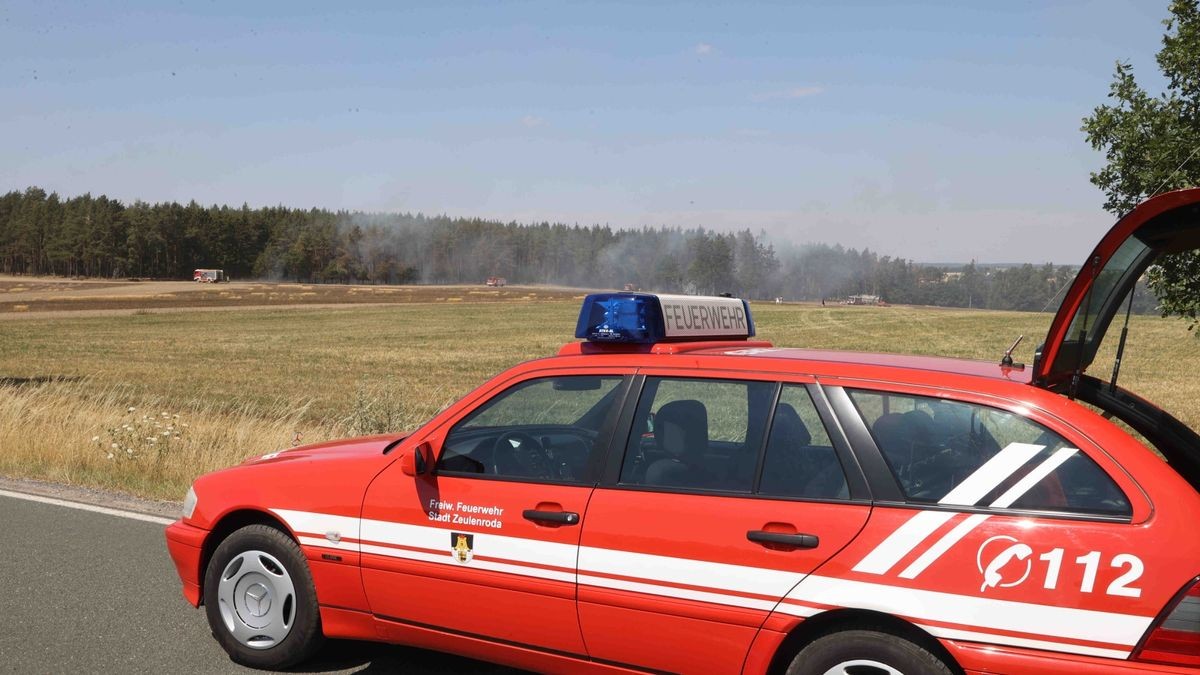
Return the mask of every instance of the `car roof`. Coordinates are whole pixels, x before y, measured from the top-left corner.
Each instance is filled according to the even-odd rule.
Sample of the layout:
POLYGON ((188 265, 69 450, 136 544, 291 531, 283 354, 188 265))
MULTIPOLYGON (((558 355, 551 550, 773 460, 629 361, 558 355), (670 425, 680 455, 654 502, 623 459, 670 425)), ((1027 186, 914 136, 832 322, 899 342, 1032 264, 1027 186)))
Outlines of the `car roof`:
POLYGON ((752 341, 742 343, 728 342, 658 343, 646 349, 630 350, 592 347, 586 343, 568 343, 559 355, 639 352, 653 358, 677 355, 746 359, 745 370, 796 370, 803 362, 804 370, 816 375, 843 375, 859 377, 866 375, 865 369, 880 368, 983 378, 1028 385, 1032 380, 1032 370, 1018 365, 1014 367, 1003 366, 999 362, 946 357, 800 348, 775 347, 766 342, 752 341), (757 360, 783 361, 773 365, 751 363, 757 360))
POLYGON ((742 353, 729 353, 737 350, 697 350, 692 354, 716 354, 754 358, 772 358, 836 364, 872 366, 992 378, 1027 383, 1032 379, 1025 369, 1004 367, 997 362, 946 357, 799 348, 744 349, 742 353))

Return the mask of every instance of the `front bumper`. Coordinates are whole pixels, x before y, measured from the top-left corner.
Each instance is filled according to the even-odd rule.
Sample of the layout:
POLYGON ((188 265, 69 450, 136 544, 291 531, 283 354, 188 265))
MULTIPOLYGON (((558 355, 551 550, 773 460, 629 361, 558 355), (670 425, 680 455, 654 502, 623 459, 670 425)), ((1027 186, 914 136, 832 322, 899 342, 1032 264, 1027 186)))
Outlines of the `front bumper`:
POLYGON ((168 550, 182 582, 184 598, 195 608, 201 604, 201 569, 203 544, 210 531, 187 524, 181 519, 166 527, 165 533, 168 550))

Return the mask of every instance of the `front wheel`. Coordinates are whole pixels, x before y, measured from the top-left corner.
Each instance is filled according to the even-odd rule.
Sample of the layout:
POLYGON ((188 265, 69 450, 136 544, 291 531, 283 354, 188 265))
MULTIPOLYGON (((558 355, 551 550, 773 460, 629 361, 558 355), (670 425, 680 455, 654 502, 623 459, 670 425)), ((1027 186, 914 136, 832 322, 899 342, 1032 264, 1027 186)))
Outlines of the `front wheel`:
POLYGON ((210 561, 205 574, 204 597, 207 618, 214 635, 233 661, 249 667, 268 669, 283 669, 307 659, 319 649, 323 641, 318 607, 312 578, 301 551, 293 540, 277 529, 264 525, 250 525, 235 531, 218 546, 210 561))
POLYGON ((952 672, 942 660, 922 647, 892 634, 867 630, 849 630, 829 634, 814 640, 798 653, 786 671, 786 675, 952 675, 952 672))

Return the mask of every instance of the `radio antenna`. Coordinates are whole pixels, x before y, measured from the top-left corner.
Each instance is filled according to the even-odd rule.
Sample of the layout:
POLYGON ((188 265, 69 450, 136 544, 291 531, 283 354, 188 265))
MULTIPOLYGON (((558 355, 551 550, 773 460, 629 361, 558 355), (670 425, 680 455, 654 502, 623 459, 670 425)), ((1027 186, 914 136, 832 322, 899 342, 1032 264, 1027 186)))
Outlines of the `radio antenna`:
POLYGON ((1004 367, 1014 367, 1014 362, 1011 356, 1013 352, 1023 339, 1024 335, 1020 335, 1008 349, 1002 358, 1000 365, 1004 367))

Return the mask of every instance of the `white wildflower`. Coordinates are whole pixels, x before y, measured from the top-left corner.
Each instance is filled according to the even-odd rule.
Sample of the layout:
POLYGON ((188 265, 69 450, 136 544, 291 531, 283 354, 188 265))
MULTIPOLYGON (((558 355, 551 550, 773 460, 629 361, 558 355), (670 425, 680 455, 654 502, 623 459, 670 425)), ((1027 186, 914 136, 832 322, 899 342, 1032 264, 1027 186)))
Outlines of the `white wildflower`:
POLYGON ((110 447, 118 450, 119 446, 117 443, 113 442, 110 447))
POLYGON ((163 436, 168 436, 168 438, 171 434, 171 432, 169 431, 164 431, 160 433, 163 436))
POLYGON ((136 409, 135 407, 131 406, 127 408, 127 412, 131 413, 135 411, 136 409))
POLYGON ((92 442, 99 442, 100 438, 99 436, 95 436, 92 438, 92 442))
POLYGON ((114 458, 114 454, 110 452, 110 453, 107 454, 107 458, 108 460, 112 460, 114 458))

